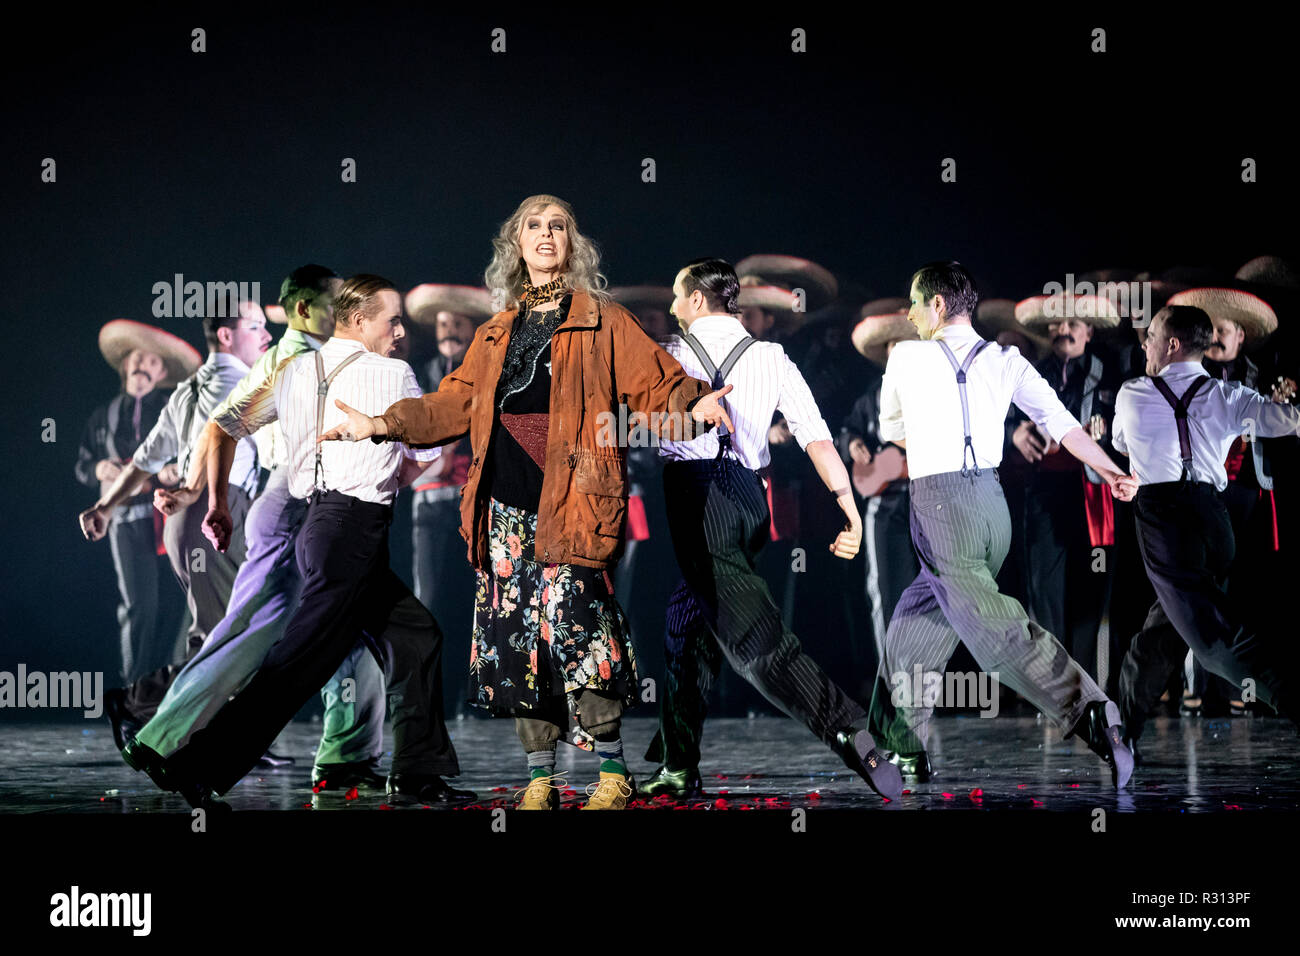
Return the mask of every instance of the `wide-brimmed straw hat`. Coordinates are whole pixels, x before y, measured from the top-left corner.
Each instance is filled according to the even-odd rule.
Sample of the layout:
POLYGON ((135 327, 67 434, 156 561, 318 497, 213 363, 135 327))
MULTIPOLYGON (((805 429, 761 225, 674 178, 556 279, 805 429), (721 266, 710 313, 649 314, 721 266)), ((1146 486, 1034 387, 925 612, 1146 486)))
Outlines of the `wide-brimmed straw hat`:
POLYGON ((138 348, 158 354, 162 359, 166 369, 164 378, 157 386, 175 385, 192 374, 203 362, 202 356, 192 345, 175 335, 160 328, 128 319, 115 319, 105 324, 99 332, 98 341, 100 351, 109 365, 116 371, 120 370, 122 362, 130 352, 138 348))
POLYGON ((736 272, 739 278, 753 277, 759 279, 761 285, 773 285, 780 288, 804 290, 806 310, 810 312, 821 308, 833 301, 838 294, 838 282, 829 271, 815 262, 794 256, 775 254, 757 254, 746 257, 736 264, 736 272))
POLYGON ((791 289, 765 284, 754 276, 741 277, 738 304, 740 308, 757 307, 774 314, 776 330, 782 336, 789 336, 799 329, 807 320, 807 311, 794 312, 796 298, 791 289))
POLYGON ((900 309, 880 314, 869 314, 860 319, 852 331, 851 338, 855 349, 869 360, 882 367, 886 364, 889 345, 893 342, 915 340, 919 338, 915 328, 907 317, 907 310, 900 309))
POLYGON ((1242 328, 1248 341, 1260 339, 1276 330, 1278 323, 1277 317, 1271 306, 1261 298, 1251 293, 1229 288, 1194 288, 1180 292, 1169 299, 1168 304, 1192 306, 1202 309, 1213 320, 1230 320, 1242 328))
POLYGON ((414 323, 431 327, 435 326, 437 314, 444 311, 461 314, 470 318, 476 325, 495 314, 491 293, 486 288, 473 286, 425 283, 412 288, 405 296, 406 313, 414 323))
POLYGON ((1115 307, 1107 297, 1094 295, 1082 295, 1066 296, 1063 292, 1053 295, 1036 295, 1020 301, 1015 306, 1015 319, 1025 328, 1041 326, 1067 319, 1076 319, 1097 328, 1113 328, 1119 324, 1120 317, 1115 307))
POLYGON ((1001 298, 979 300, 974 317, 975 322, 991 333, 991 339, 996 340, 998 334, 1005 331, 1013 332, 1028 339, 1035 349, 1041 352, 1049 348, 1052 341, 1037 328, 1023 325, 1016 318, 1016 300, 1001 298))

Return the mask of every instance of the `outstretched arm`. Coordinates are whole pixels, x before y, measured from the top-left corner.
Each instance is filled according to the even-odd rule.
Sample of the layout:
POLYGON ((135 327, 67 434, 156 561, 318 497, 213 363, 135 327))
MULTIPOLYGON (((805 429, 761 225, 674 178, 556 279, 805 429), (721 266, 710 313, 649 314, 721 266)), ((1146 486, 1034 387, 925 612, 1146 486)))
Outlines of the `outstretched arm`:
POLYGON ((1069 430, 1061 439, 1061 445, 1080 461, 1094 469, 1108 484, 1115 497, 1123 501, 1129 501, 1134 497, 1138 483, 1136 479, 1126 474, 1082 427, 1076 427, 1069 430))
POLYGON ((861 545, 862 531, 861 518, 854 500, 846 468, 832 441, 827 439, 809 442, 805 449, 823 483, 836 497, 837 503, 845 515, 849 525, 837 535, 829 550, 839 558, 850 559, 856 555, 861 545))

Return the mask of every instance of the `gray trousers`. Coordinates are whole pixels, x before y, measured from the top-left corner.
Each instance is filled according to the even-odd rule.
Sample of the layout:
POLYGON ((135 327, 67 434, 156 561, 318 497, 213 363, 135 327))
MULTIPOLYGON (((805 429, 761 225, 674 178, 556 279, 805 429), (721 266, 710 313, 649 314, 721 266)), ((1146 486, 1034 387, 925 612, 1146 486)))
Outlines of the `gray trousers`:
MULTIPOLYGON (((281 638, 292 612, 297 606, 301 583, 294 546, 308 503, 289 494, 286 469, 276 468, 263 492, 249 509, 245 525, 247 555, 236 576, 225 617, 212 629, 199 653, 179 672, 154 716, 137 735, 137 740, 166 757, 185 744, 193 732, 205 726, 229 699, 252 679, 272 646, 281 638)), ((385 706, 383 673, 360 642, 322 691, 326 706, 325 731, 316 758, 317 764, 368 760, 381 756, 385 706)))
POLYGON ((121 662, 121 684, 128 685, 159 667, 169 664, 173 649, 171 636, 167 635, 166 646, 161 646, 158 631, 159 601, 159 559, 157 555, 152 510, 119 508, 109 524, 108 535, 119 593, 117 612, 120 636, 121 662))
MULTIPOLYGON (((996 470, 985 468, 981 474, 964 477, 957 472, 925 476, 910 482, 912 538, 922 570, 901 596, 886 633, 886 676, 888 686, 913 688, 915 668, 920 665, 923 684, 929 674, 942 681, 945 665, 961 640, 982 670, 1020 694, 1063 730, 1071 733, 1091 702, 1106 700, 1105 695, 1054 636, 1029 620, 1021 603, 1000 593, 994 579, 1007 555, 1011 538, 1010 516, 996 470)), ((925 707, 913 698, 895 704, 901 720, 888 747, 909 754, 926 749, 933 707, 925 707)))

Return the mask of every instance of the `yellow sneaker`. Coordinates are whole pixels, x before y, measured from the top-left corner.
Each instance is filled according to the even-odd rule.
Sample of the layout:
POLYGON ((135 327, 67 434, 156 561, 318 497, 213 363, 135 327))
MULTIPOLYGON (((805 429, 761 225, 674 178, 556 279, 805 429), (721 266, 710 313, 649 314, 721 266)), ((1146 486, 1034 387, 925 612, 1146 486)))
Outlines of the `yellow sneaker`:
POLYGON ((561 771, 552 775, 533 778, 528 786, 522 790, 516 791, 516 798, 522 793, 523 797, 515 808, 519 810, 558 810, 560 805, 559 787, 567 782, 563 776, 568 771, 561 771))
POLYGON ((627 802, 636 789, 629 776, 601 771, 598 782, 588 785, 587 792, 590 798, 582 810, 620 810, 626 808, 627 802))

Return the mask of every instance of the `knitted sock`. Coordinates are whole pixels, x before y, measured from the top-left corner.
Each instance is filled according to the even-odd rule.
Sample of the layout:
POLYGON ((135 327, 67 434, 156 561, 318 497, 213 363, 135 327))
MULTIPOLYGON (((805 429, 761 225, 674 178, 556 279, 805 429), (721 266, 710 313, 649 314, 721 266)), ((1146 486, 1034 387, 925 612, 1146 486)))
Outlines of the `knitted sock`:
POLYGON ((601 761, 600 771, 606 773, 614 773, 626 776, 630 775, 623 756, 623 747, 621 736, 607 741, 597 738, 595 742, 596 752, 601 761))
POLYGON ((535 779, 539 777, 553 775, 556 761, 556 750, 546 750, 535 752, 529 752, 527 756, 530 773, 530 779, 535 779))

